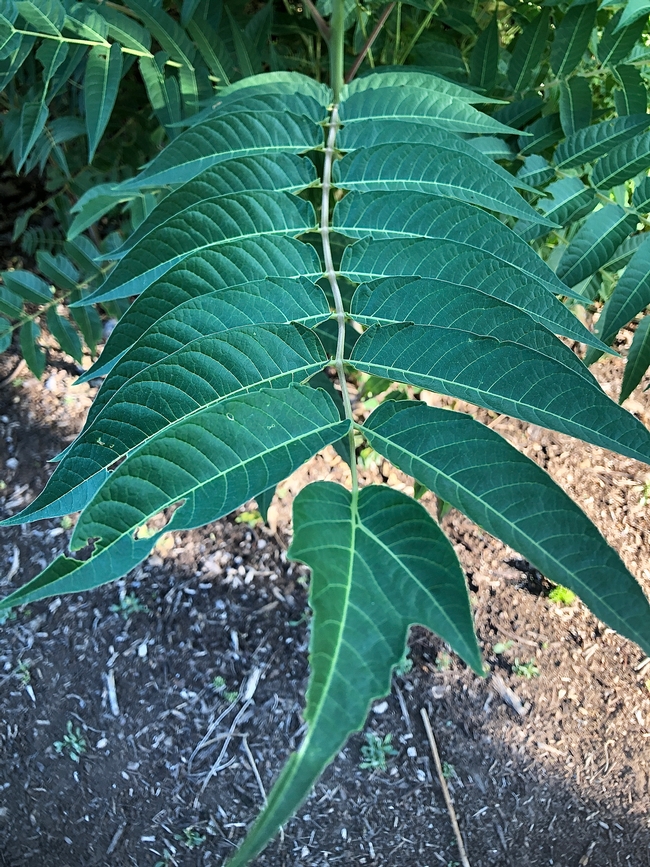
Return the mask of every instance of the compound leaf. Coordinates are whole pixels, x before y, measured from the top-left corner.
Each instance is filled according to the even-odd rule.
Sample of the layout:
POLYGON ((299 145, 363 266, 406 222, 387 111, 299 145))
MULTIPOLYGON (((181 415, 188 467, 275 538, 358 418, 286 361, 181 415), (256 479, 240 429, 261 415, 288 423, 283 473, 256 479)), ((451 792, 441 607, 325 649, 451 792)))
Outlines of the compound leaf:
POLYGON ((523 29, 514 46, 508 67, 507 77, 515 93, 519 93, 527 89, 536 70, 540 63, 548 41, 550 9, 545 7, 540 14, 523 29))
POLYGON ((631 136, 646 129, 650 126, 650 118, 646 113, 616 118, 593 125, 578 131, 569 137, 557 147, 553 160, 559 169, 569 169, 592 161, 606 154, 618 145, 629 140, 631 136))

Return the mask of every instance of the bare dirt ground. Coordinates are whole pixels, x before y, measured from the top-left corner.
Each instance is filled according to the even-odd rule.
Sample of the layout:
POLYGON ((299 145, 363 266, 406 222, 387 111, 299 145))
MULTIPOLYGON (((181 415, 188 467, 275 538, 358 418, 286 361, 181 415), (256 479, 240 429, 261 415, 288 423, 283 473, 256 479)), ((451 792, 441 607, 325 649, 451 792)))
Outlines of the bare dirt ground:
MULTIPOLYGON (((168 536, 129 578, 85 594, 40 602, 18 611, 0 627, 0 866, 16 867, 221 865, 241 839, 289 752, 300 742, 308 647, 307 571, 286 561, 292 495, 310 478, 346 478, 341 462, 330 449, 279 488, 268 528, 228 518, 199 531, 168 536)), ((410 635, 412 670, 395 677, 390 697, 374 705, 365 730, 391 736, 398 753, 384 772, 359 769, 362 735, 354 736, 295 817, 255 863, 267 867, 350 864, 395 867, 454 867, 460 860, 420 716, 423 707, 431 717, 472 867, 560 865, 567 867, 643 867, 650 864, 650 665, 639 649, 596 621, 578 601, 566 607, 550 601, 547 581, 516 554, 453 511, 443 521, 466 570, 480 638, 491 675, 482 680, 466 669, 439 640, 418 627, 410 635), (515 660, 524 665, 531 678, 512 672, 515 660), (522 714, 503 696, 509 688, 522 714)), ((484 413, 478 415, 547 469, 593 519, 646 589, 650 590, 650 507, 642 497, 650 468, 531 426, 484 413)), ((46 462, 76 434, 95 391, 88 386, 73 387, 74 369, 53 352, 42 384, 21 370, 0 388, 0 513, 13 514, 43 487, 49 472, 46 462)), ((30 578, 67 544, 69 524, 52 521, 4 530, 0 539, 0 591, 3 595, 30 578)), ((622 362, 610 359, 595 368, 608 393, 617 394, 622 362)), ((408 489, 409 482, 381 462, 368 468, 365 481, 379 478, 408 489)), ((650 425, 650 396, 638 389, 627 406, 650 425)), ((8 353, 0 362, 0 381, 13 371, 19 358, 8 353)))

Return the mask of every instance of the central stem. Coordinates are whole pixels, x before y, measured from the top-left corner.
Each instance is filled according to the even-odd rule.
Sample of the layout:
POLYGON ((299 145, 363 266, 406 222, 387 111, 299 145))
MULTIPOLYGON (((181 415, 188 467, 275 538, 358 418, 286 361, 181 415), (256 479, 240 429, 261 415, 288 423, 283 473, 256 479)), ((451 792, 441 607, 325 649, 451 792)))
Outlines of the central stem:
MULTIPOLYGON (((344 368, 345 332, 346 318, 340 289, 333 261, 330 239, 329 213, 330 207, 330 196, 332 185, 332 169, 334 160, 336 136, 339 126, 338 107, 336 103, 332 108, 328 127, 324 158, 320 226, 319 232, 321 236, 325 268, 325 275, 328 280, 334 300, 335 314, 338 328, 335 366, 341 389, 346 418, 353 422, 353 416, 344 368)), ((356 455, 353 427, 351 426, 348 435, 350 454, 350 464, 353 492, 357 489, 357 478, 356 455)))

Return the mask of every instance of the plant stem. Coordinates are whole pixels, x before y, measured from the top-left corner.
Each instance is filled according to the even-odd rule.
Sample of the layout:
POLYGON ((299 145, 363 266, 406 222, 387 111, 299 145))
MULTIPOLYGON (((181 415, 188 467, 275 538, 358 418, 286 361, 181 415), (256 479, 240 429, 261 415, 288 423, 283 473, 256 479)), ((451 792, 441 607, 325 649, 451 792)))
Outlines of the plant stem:
POLYGON ((323 18, 318 11, 312 0, 304 0, 304 4, 309 11, 313 19, 316 26, 324 40, 328 43, 331 35, 330 28, 326 21, 323 18))
POLYGON ((338 104, 340 97, 340 92, 344 82, 344 40, 345 6, 344 0, 333 0, 333 9, 330 24, 331 35, 329 44, 330 58, 330 85, 333 91, 333 103, 338 104))
POLYGON ((398 60, 398 65, 403 65, 420 38, 425 29, 427 29, 433 18, 442 0, 437 0, 434 6, 421 23, 408 45, 404 50, 398 60))
MULTIPOLYGON (((329 124, 327 130, 327 138, 324 159, 320 223, 319 231, 322 241, 326 277, 329 283, 334 300, 336 320, 338 328, 335 367, 341 389, 346 418, 353 422, 353 415, 344 368, 345 332, 346 318, 340 288, 338 283, 331 250, 329 216, 332 169, 334 158, 336 134, 339 128, 338 105, 335 104, 332 108, 329 124)), ((352 424, 348 434, 350 453, 350 464, 353 492, 358 487, 354 433, 352 424)))
POLYGON ((391 2, 384 9, 376 24, 361 51, 354 62, 346 77, 346 83, 351 82, 358 71, 363 61, 370 50, 379 33, 396 5, 396 2, 391 2))

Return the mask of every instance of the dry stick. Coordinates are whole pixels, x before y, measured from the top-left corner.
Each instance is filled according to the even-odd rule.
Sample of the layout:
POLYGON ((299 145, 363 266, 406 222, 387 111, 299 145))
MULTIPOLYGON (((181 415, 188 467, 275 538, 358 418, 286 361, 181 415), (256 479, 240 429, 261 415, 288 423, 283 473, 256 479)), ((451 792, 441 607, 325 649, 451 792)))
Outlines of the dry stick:
POLYGON ((454 808, 449 793, 446 780, 444 776, 441 762, 434 734, 430 722, 428 714, 425 708, 421 708, 420 712, 425 728, 438 775, 456 839, 460 857, 461 859, 462 867, 470 867, 454 808))
POLYGON ((310 12, 316 26, 326 43, 329 43, 331 35, 331 31, 329 26, 325 20, 318 11, 312 0, 304 0, 304 4, 310 12))
POLYGON ((386 6, 361 51, 355 60, 345 79, 345 83, 350 83, 358 71, 362 63, 396 4, 396 2, 392 2, 386 6))

